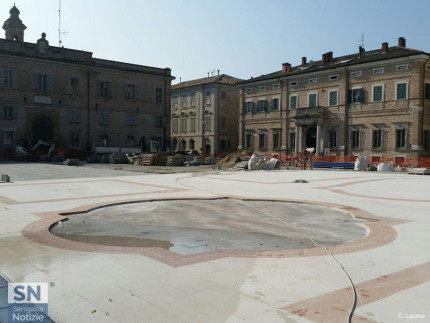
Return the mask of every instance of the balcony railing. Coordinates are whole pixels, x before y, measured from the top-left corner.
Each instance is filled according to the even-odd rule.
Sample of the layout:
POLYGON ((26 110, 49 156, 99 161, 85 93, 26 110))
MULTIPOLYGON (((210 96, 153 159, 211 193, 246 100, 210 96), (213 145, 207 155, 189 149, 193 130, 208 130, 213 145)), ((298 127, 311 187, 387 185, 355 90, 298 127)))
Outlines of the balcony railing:
POLYGON ((295 118, 314 118, 325 117, 327 113, 327 107, 318 106, 317 107, 313 107, 301 108, 296 109, 296 113, 294 117, 295 118))

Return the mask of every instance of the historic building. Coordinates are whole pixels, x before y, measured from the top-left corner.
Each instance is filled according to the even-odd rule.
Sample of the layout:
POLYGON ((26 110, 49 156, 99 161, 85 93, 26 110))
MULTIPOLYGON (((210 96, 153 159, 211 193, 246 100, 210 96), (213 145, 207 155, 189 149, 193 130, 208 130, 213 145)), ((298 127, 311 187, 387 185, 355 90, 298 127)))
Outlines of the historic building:
POLYGON ((238 143, 238 128, 237 126, 239 97, 238 90, 235 85, 241 80, 224 74, 215 76, 183 82, 177 84, 172 86, 171 129, 172 146, 174 150, 196 150, 200 153, 209 154, 226 153, 237 149, 238 143))
POLYGON ((239 149, 256 150, 273 154, 294 155, 308 147, 315 147, 317 155, 365 155, 376 160, 386 157, 402 158, 412 156, 430 156, 429 144, 430 120, 430 55, 422 51, 406 48, 406 40, 401 36, 397 46, 389 47, 387 43, 383 43, 380 49, 368 51, 360 47, 358 53, 334 58, 332 52, 323 54, 321 60, 308 62, 306 57, 302 57, 302 64, 294 67, 287 63, 281 64, 283 70, 247 80, 240 83, 239 149))
POLYGON ((173 79, 170 68, 158 68, 131 64, 94 58, 90 52, 50 46, 45 34, 35 43, 24 42, 24 31, 26 27, 19 18, 19 10, 14 6, 10 11, 10 17, 4 24, 6 39, 0 39, 0 70, 2 76, 0 82, 0 148, 12 147, 16 145, 31 147, 39 140, 54 142, 57 150, 67 150, 94 151, 96 147, 112 147, 147 148, 148 143, 155 144, 162 150, 170 145, 169 132, 170 101, 171 83, 173 79))

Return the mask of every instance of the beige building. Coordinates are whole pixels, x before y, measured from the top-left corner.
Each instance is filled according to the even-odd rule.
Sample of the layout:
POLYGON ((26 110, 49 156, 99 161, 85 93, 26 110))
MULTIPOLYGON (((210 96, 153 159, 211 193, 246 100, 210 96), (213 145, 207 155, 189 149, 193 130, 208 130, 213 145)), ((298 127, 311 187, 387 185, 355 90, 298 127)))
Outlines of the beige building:
POLYGON ((338 156, 363 154, 376 161, 386 157, 396 158, 430 156, 429 144, 430 120, 430 55, 422 51, 407 48, 405 39, 401 37, 397 46, 390 47, 385 42, 378 50, 365 51, 361 46, 358 53, 334 58, 332 52, 324 54, 319 61, 307 61, 306 57, 302 57, 302 64, 294 67, 287 63, 283 64, 280 71, 247 80, 239 84, 240 94, 239 149, 257 150, 273 154, 289 155, 298 153, 307 147, 314 147, 318 155, 331 155, 338 156))
POLYGON ((171 134, 173 150, 197 150, 199 153, 210 154, 226 153, 237 149, 238 142, 238 129, 237 124, 238 114, 237 107, 239 103, 239 99, 238 90, 235 85, 242 80, 223 74, 214 76, 180 83, 172 86, 171 123, 171 134))
POLYGON ((19 145, 30 147, 39 140, 54 142, 59 153, 94 151, 96 147, 119 147, 140 150, 141 145, 146 149, 149 143, 156 143, 159 148, 164 149, 170 145, 169 133, 170 99, 171 82, 174 78, 169 68, 158 68, 124 63, 94 58, 90 52, 50 46, 45 34, 35 43, 24 42, 24 26, 19 18, 19 10, 14 6, 10 11, 11 16, 4 24, 7 39, 0 39, 0 69, 2 75, 0 85, 0 144, 2 149, 19 145))

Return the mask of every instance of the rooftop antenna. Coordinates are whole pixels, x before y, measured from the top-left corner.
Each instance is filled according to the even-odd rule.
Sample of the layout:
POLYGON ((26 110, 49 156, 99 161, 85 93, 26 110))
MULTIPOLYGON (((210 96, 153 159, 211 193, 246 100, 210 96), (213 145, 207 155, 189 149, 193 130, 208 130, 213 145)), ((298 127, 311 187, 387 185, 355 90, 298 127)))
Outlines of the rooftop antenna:
POLYGON ((362 33, 361 36, 361 41, 360 45, 363 49, 364 47, 364 33, 362 33))
POLYGON ((59 0, 59 11, 58 9, 59 15, 59 22, 58 26, 59 25, 58 29, 59 37, 59 46, 60 48, 62 43, 61 36, 63 34, 69 33, 67 32, 62 32, 61 29, 61 0, 59 0))

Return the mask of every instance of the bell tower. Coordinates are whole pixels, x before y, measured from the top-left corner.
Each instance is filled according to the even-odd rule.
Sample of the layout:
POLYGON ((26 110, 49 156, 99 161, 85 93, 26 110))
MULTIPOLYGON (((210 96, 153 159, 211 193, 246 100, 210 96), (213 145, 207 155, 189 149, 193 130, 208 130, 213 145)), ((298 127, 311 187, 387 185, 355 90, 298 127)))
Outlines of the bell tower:
POLYGON ((5 38, 8 40, 18 41, 23 42, 24 40, 24 31, 27 27, 24 25, 19 17, 20 12, 16 6, 15 5, 9 10, 10 15, 9 19, 7 19, 4 23, 3 28, 5 31, 5 38))

